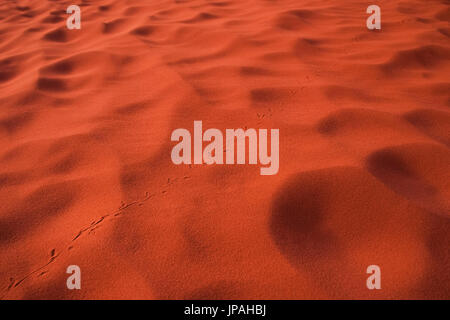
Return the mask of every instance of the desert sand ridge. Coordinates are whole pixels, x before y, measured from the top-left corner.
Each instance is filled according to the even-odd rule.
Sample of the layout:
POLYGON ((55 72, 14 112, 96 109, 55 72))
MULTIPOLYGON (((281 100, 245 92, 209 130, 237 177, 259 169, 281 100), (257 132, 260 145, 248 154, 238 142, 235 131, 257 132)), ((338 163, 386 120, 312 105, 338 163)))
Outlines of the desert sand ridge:
POLYGON ((154 0, 98 0, 94 1, 2 0, 0 10, 0 299, 409 299, 450 299, 450 98, 450 4, 448 0, 377 1, 382 11, 382 30, 369 31, 366 27, 368 1, 356 0, 154 0), (193 120, 201 120, 207 128, 276 128, 280 130, 280 169, 276 176, 260 176, 256 166, 174 165, 170 159, 172 130, 192 127, 193 120), (374 263, 382 268, 382 290, 367 290, 365 269, 374 263), (78 3, 82 10, 82 30, 66 29, 67 6, 78 3), (74 264, 82 269, 82 290, 66 290, 67 266, 74 264))

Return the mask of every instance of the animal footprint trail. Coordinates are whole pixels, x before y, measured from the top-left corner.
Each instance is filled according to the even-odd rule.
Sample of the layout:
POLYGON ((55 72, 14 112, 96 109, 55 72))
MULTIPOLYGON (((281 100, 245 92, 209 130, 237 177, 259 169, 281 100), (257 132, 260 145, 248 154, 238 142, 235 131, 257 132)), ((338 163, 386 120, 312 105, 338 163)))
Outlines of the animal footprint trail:
MULTIPOLYGON (((142 206, 150 199, 158 195, 157 193, 152 193, 146 192, 144 198, 128 203, 122 202, 117 211, 113 213, 104 215, 94 221, 88 226, 80 230, 71 241, 71 244, 67 246, 65 250, 58 252, 56 248, 50 249, 50 254, 49 261, 40 267, 32 271, 25 276, 16 281, 14 278, 10 278, 10 283, 1 297, 0 295, 0 300, 5 298, 10 290, 17 287, 23 283, 24 281, 37 274, 38 277, 44 276, 50 272, 50 270, 41 271, 48 267, 58 259, 61 255, 74 249, 74 243, 84 235, 90 235, 94 233, 94 231, 101 227, 102 224, 112 221, 113 218, 125 214, 127 209, 136 206, 142 206)), ((166 186, 174 185, 178 180, 178 178, 168 178, 167 181, 166 186)), ((162 190, 159 194, 162 195, 167 193, 167 190, 162 190)), ((184 176, 183 181, 191 178, 188 176, 184 176)))

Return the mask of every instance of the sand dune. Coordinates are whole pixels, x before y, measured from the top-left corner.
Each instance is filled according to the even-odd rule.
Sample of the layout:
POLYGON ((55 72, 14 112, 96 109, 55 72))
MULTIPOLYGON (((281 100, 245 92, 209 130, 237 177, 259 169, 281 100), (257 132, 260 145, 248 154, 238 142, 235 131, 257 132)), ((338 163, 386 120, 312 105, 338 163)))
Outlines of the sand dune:
POLYGON ((0 298, 5 299, 349 299, 450 299, 450 97, 449 0, 384 1, 380 3, 383 29, 370 32, 366 27, 368 1, 271 0, 118 0, 78 1, 82 10, 82 30, 66 29, 66 9, 74 1, 4 0, 0 5, 0 298), (170 159, 172 130, 192 127, 193 120, 201 120, 208 128, 280 128, 280 170, 276 176, 260 176, 257 166, 174 165, 170 159), (82 268, 82 290, 66 290, 66 266, 74 264, 82 268), (366 289, 366 266, 374 264, 382 268, 382 290, 366 289))

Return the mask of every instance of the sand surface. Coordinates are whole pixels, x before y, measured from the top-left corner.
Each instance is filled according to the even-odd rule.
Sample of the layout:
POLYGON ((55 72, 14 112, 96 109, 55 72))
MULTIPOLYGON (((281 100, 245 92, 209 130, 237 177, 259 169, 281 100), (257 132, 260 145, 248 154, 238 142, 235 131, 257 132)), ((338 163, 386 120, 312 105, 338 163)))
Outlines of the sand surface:
POLYGON ((100 0, 96 1, 4 0, 0 2, 0 299, 337 299, 450 298, 450 2, 446 0, 398 1, 326 0, 154 0, 100 0), (178 128, 192 129, 194 120, 202 120, 205 128, 280 128, 280 169, 278 175, 262 176, 255 165, 174 165, 171 160, 171 132, 178 128), (382 30, 370 32, 366 27, 366 7, 372 3, 381 6, 382 30), (72 4, 82 5, 82 30, 67 30, 65 9, 72 4), (66 267, 77 264, 82 269, 82 290, 66 289, 66 267), (366 267, 375 264, 382 269, 382 290, 366 289, 366 267))

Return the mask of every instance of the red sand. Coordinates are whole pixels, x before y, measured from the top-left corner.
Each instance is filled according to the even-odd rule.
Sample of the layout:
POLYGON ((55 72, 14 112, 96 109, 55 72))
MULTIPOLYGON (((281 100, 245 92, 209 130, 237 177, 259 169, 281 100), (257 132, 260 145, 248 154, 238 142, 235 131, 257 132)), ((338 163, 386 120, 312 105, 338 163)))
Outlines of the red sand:
POLYGON ((449 0, 402 1, 322 0, 171 0, 149 1, 127 0, 82 0, 82 30, 66 30, 66 7, 81 1, 2 0, 0 12, 0 298, 9 299, 224 298, 228 299, 417 298, 450 299, 450 91, 449 0), (273 176, 259 176, 259 165, 174 166, 170 158, 172 130, 191 127, 195 119, 210 128, 280 128, 280 172, 273 176), (382 290, 367 290, 365 268, 374 263, 382 268, 382 290), (67 290, 65 268, 73 263, 82 269, 82 290, 67 290), (381 6, 382 31, 368 31, 366 9, 371 3, 381 6))

